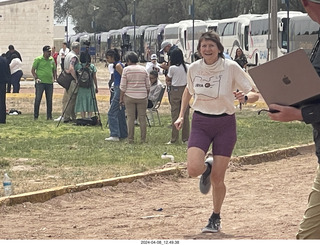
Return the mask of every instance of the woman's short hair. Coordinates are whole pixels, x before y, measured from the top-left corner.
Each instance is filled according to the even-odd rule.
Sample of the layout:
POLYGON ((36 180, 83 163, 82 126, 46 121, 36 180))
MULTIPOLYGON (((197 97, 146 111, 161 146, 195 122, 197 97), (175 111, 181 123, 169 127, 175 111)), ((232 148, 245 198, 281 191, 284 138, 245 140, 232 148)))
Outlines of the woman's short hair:
POLYGON ((224 51, 224 47, 221 42, 220 39, 219 35, 215 32, 213 31, 209 31, 204 33, 200 36, 197 48, 198 52, 200 53, 201 42, 205 40, 210 40, 217 44, 217 46, 220 52, 219 55, 221 58, 225 58, 223 53, 224 51))
POLYGON ((125 57, 126 62, 130 61, 132 63, 138 63, 139 61, 138 55, 133 51, 128 52, 126 55, 126 59, 125 57))
POLYGON ((153 70, 151 71, 150 71, 149 75, 151 75, 157 78, 158 78, 158 74, 159 76, 158 71, 154 70, 153 70))

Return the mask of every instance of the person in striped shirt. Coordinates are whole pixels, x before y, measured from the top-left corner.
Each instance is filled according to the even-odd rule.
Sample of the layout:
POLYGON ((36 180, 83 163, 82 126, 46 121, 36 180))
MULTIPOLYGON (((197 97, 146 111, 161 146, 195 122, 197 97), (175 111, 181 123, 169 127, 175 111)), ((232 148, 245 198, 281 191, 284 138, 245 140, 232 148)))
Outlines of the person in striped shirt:
POLYGON ((128 137, 128 142, 133 144, 134 140, 135 120, 136 116, 135 115, 137 111, 141 134, 141 141, 142 143, 146 142, 146 130, 147 126, 146 117, 146 112, 148 101, 148 97, 150 89, 150 84, 149 75, 145 67, 138 64, 138 55, 134 52, 129 52, 126 56, 126 62, 128 66, 123 69, 120 85, 120 106, 124 106, 125 104, 127 117, 128 137))

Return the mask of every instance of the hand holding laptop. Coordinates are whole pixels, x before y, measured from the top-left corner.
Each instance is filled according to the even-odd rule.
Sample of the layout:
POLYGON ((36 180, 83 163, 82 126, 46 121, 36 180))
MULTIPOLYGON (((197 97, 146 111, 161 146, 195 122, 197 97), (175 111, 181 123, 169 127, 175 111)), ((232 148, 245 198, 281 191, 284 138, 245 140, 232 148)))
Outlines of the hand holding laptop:
POLYGON ((290 106, 284 106, 276 104, 270 104, 269 107, 269 111, 268 116, 273 120, 283 122, 289 122, 295 120, 303 120, 301 110, 297 108, 290 106))

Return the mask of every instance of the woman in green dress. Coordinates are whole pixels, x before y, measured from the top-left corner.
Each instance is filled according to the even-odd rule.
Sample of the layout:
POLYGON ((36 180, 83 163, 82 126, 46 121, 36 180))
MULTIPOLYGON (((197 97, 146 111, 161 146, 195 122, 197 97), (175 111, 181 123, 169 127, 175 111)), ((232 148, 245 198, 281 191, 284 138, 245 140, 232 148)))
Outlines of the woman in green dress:
MULTIPOLYGON (((91 74, 91 83, 89 87, 83 87, 79 84, 81 81, 78 81, 78 91, 75 108, 75 112, 77 113, 81 113, 81 118, 90 118, 92 117, 92 113, 97 111, 97 109, 95 93, 98 93, 98 89, 97 80, 96 74, 97 70, 94 64, 91 63, 91 57, 85 53, 83 51, 80 56, 80 63, 76 68, 79 72, 82 68, 86 67, 90 69, 89 70, 91 74)), ((78 79, 79 80, 79 76, 78 79)))

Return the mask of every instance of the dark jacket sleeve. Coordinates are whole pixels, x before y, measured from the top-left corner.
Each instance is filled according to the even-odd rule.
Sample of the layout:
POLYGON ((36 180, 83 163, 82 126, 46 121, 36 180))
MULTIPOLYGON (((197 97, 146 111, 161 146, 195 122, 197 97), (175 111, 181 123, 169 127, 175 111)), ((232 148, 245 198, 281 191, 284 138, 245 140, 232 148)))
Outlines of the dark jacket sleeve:
POLYGON ((303 106, 301 109, 303 120, 305 123, 310 124, 319 123, 320 121, 320 103, 318 104, 314 104, 303 106))
MULTIPOLYGON (((301 108, 302 115, 303 117, 303 121, 308 124, 319 124, 320 126, 320 101, 317 101, 312 104, 306 105, 301 108)), ((319 76, 320 78, 320 50, 319 48, 314 59, 312 62, 312 64, 319 76)))
POLYGON ((10 80, 11 75, 10 70, 9 64, 5 58, 1 57, 0 58, 0 83, 8 83, 10 80))

